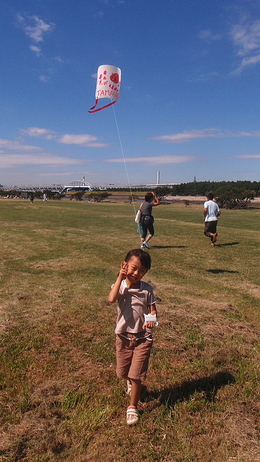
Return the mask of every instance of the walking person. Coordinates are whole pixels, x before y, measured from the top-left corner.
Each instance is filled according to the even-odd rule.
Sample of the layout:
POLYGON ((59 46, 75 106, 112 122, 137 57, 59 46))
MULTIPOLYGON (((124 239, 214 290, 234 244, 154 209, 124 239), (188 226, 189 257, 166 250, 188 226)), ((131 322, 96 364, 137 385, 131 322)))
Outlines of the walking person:
POLYGON ((160 205, 160 200, 154 192, 148 192, 145 196, 145 200, 140 208, 141 212, 141 219, 140 223, 142 227, 143 232, 141 238, 141 249, 150 248, 148 243, 154 235, 154 218, 152 215, 152 207, 160 205))
POLYGON ((204 204, 204 220, 205 224, 204 231, 204 235, 210 238, 211 240, 211 246, 215 246, 216 241, 218 236, 217 229, 218 217, 220 216, 221 212, 218 205, 216 201, 212 200, 214 199, 214 195, 210 192, 207 196, 207 200, 204 204))
POLYGON ((117 278, 111 289, 108 299, 109 303, 118 302, 118 313, 115 331, 116 335, 116 343, 117 377, 127 380, 127 394, 130 395, 130 403, 126 413, 126 421, 129 426, 135 425, 139 419, 139 414, 137 408, 140 397, 141 389, 141 383, 146 377, 151 349, 153 343, 152 334, 153 328, 157 325, 156 318, 157 313, 155 296, 151 285, 141 280, 151 267, 151 260, 150 255, 146 251, 139 249, 133 249, 126 255, 125 260, 121 263, 121 267, 117 278), (148 314, 153 315, 151 320, 145 320, 148 314))
POLYGON ((32 191, 29 196, 30 202, 32 205, 34 201, 34 194, 32 191))

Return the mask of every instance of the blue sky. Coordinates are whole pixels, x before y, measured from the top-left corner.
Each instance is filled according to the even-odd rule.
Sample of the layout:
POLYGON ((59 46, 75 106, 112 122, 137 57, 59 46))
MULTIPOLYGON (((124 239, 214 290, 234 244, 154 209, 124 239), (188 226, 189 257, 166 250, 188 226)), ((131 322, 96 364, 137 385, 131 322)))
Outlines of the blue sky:
POLYGON ((84 178, 91 184, 95 185, 155 183, 159 170, 161 183, 191 182, 196 177, 197 181, 246 180, 259 181, 260 153, 260 118, 259 89, 260 65, 260 4, 258 0, 130 0, 3 0, 0 7, 1 61, 0 86, 1 91, 0 118, 0 183, 6 185, 41 185, 64 184, 84 178), (87 112, 94 105, 97 68, 104 63, 119 67, 122 71, 120 99, 114 106, 93 114, 87 112))

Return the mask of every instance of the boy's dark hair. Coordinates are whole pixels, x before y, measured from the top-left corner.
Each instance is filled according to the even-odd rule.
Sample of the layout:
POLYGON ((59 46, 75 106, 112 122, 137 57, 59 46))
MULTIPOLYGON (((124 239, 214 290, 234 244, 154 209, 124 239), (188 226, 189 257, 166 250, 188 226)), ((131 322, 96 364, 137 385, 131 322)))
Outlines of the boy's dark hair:
POLYGON ((214 194, 212 193, 208 193, 207 196, 208 199, 213 200, 214 196, 214 194))
POLYGON ((145 251, 141 249, 134 249, 130 251, 126 254, 125 261, 128 262, 133 256, 139 258, 141 263, 146 269, 148 271, 151 267, 151 258, 148 252, 145 251))
POLYGON ((150 202, 153 200, 154 196, 151 192, 147 192, 149 193, 146 193, 145 197, 145 201, 150 202))

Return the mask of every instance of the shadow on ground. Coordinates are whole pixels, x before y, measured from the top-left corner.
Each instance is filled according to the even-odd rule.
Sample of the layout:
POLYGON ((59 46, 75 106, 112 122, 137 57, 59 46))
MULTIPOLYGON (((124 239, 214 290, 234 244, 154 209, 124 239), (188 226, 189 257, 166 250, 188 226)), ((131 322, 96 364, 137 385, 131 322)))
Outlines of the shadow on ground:
POLYGON ((154 248, 152 249, 165 249, 170 248, 175 249, 173 248, 177 249, 188 248, 187 246, 179 245, 181 246, 161 245, 156 245, 152 247, 154 248))
POLYGON ((237 242, 231 242, 229 243, 217 244, 214 246, 219 247, 231 246, 238 245, 241 243, 237 242))
POLYGON ((149 393, 145 386, 142 390, 141 401, 146 402, 156 400, 156 407, 163 405, 174 407, 176 403, 190 399, 192 395, 198 392, 203 392, 205 397, 209 401, 214 402, 218 390, 227 385, 235 383, 235 377, 228 372, 218 372, 212 376, 184 382, 178 387, 167 388, 161 391, 150 392, 149 393))
POLYGON ((237 274, 240 272, 236 271, 221 269, 217 269, 217 268, 215 269, 209 269, 205 271, 215 274, 227 273, 232 274, 237 274))

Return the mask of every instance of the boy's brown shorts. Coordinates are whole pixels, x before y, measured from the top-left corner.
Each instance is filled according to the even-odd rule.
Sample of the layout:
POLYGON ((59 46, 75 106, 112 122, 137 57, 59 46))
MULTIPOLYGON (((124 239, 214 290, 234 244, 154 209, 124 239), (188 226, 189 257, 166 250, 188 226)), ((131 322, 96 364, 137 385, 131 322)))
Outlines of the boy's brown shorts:
POLYGON ((143 338, 145 334, 132 334, 124 333, 124 334, 116 336, 116 340, 117 374, 118 377, 127 379, 128 378, 135 380, 145 380, 148 367, 150 354, 153 342, 151 336, 147 337, 151 339, 143 338))

